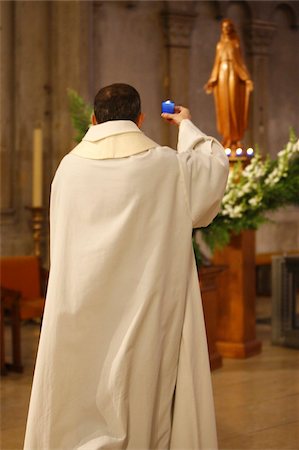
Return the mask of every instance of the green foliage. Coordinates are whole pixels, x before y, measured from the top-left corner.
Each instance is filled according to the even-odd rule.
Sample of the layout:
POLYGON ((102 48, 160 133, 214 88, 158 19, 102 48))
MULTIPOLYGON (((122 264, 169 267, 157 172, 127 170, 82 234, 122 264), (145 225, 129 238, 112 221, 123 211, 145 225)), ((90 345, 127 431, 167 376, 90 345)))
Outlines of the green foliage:
POLYGON ((78 142, 80 142, 87 131, 90 125, 91 121, 91 115, 93 110, 91 105, 87 104, 78 94, 77 92, 71 89, 67 89, 68 96, 69 108, 71 116, 72 124, 77 133, 75 139, 78 142))

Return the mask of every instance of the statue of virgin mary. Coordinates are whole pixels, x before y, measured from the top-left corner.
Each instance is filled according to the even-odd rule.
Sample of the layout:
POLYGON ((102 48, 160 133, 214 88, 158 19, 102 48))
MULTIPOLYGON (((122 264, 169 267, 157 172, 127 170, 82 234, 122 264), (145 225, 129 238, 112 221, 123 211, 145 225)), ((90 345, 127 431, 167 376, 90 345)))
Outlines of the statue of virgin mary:
POLYGON ((254 87, 247 69, 243 60, 240 48, 240 42, 235 29, 233 22, 227 18, 222 21, 222 28, 221 37, 216 48, 216 55, 214 64, 210 78, 204 88, 208 94, 214 92, 217 120, 217 128, 219 132, 223 137, 222 143, 224 147, 234 149, 241 146, 241 141, 247 128, 249 96, 254 87))

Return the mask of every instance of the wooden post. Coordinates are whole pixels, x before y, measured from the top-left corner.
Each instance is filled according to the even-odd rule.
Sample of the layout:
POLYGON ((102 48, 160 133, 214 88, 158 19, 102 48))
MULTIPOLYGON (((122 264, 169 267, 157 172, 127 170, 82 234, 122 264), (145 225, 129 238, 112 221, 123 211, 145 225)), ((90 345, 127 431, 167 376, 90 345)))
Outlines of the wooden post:
MULTIPOLYGON (((5 333, 4 314, 4 303, 3 298, 1 298, 0 302, 0 332, 1 346, 0 350, 1 350, 0 356, 1 360, 1 375, 6 375, 7 371, 6 369, 5 356, 5 333)), ((2 292, 1 293, 1 297, 2 297, 2 292)))
POLYGON ((256 298, 255 285, 255 232, 251 230, 247 230, 236 236, 232 236, 230 244, 226 248, 221 251, 216 252, 214 259, 214 264, 224 265, 228 266, 228 270, 224 272, 220 275, 220 282, 218 312, 218 329, 217 348, 219 352, 223 357, 239 358, 245 358, 260 353, 261 349, 261 342, 256 339, 256 325, 255 302, 256 298))
POLYGON ((211 370, 214 370, 222 366, 222 358, 216 346, 217 336, 217 322, 219 302, 218 300, 219 294, 218 283, 219 277, 224 268, 212 265, 214 266, 200 268, 199 273, 199 277, 202 299, 203 309, 205 320, 205 324, 206 330, 210 364, 211 370))

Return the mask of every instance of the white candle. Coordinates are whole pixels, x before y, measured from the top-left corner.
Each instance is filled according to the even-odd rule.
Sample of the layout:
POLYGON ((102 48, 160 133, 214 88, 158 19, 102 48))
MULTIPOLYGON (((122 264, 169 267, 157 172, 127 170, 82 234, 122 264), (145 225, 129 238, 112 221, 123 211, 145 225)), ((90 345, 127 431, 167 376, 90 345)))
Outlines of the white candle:
POLYGON ((43 170, 42 147, 42 130, 39 128, 35 128, 33 134, 33 155, 32 178, 32 207, 41 207, 43 202, 42 201, 42 197, 43 191, 42 186, 43 170))

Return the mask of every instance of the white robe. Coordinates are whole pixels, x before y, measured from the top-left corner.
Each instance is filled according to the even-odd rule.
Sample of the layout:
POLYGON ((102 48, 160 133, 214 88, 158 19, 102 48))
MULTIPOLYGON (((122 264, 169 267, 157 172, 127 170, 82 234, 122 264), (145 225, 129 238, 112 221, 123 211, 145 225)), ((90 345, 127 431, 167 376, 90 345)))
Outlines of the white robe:
POLYGON ((24 448, 28 450, 171 449, 217 449, 217 442, 209 362, 200 292, 191 239, 192 227, 207 226, 217 214, 228 176, 228 162, 222 146, 214 139, 205 135, 187 119, 180 125, 177 151, 156 144, 148 138, 130 121, 109 122, 91 127, 81 143, 61 161, 52 185, 50 216, 51 266, 45 311, 30 403, 24 448))

